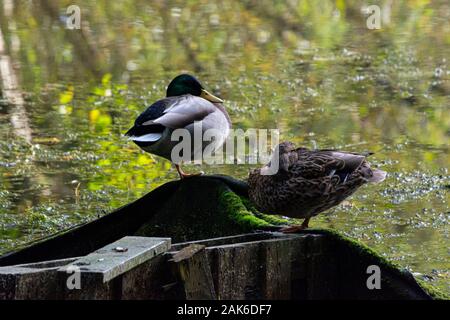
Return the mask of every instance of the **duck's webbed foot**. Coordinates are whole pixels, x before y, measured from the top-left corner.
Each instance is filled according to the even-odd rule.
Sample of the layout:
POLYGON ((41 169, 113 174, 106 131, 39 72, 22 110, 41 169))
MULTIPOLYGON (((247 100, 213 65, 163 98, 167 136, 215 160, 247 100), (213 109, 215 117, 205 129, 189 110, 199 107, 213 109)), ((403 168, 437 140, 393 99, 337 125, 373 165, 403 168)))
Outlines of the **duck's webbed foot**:
POLYGON ((294 225, 290 226, 280 229, 280 232, 285 233, 297 233, 309 227, 308 224, 310 219, 309 217, 305 219, 301 225, 294 225))
POLYGON ((202 171, 198 173, 186 173, 181 169, 181 165, 179 165, 175 164, 176 169, 180 177, 180 179, 183 179, 191 177, 203 175, 205 173, 202 171))

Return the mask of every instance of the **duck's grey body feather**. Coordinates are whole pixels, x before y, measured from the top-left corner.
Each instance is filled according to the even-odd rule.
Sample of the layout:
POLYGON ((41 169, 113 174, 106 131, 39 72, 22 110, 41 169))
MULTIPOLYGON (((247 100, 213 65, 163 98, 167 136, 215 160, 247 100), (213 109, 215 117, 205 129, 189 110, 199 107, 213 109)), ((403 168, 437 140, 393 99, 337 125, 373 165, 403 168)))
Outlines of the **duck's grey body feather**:
POLYGON ((176 145, 181 142, 178 140, 172 141, 172 135, 175 130, 180 129, 184 129, 184 134, 188 135, 190 140, 191 150, 189 160, 198 159, 206 146, 212 143, 212 149, 215 150, 222 145, 228 135, 231 124, 230 119, 223 106, 217 103, 213 103, 200 97, 187 94, 182 96, 168 97, 160 100, 156 102, 145 111, 136 119, 134 127, 129 130, 126 134, 137 144, 144 150, 150 153, 158 155, 177 163, 172 157, 172 151, 176 145), (214 137, 216 138, 213 142, 207 141, 203 141, 202 137, 207 130, 214 130, 214 137), (195 133, 201 132, 200 141, 200 145, 194 142, 195 133), (202 130, 198 132, 194 132, 195 125, 202 130))

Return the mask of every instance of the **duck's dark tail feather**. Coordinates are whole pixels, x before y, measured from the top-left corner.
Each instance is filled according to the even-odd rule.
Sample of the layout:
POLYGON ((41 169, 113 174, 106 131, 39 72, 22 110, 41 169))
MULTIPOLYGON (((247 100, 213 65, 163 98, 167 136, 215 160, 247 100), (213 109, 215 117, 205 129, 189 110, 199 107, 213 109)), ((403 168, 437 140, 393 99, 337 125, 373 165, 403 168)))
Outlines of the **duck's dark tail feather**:
POLYGON ((160 133, 162 134, 165 128, 163 125, 159 124, 153 124, 149 125, 135 125, 131 128, 124 134, 127 136, 133 136, 137 137, 146 135, 152 133, 160 133))
POLYGON ((133 127, 128 130, 124 135, 127 136, 132 136, 134 135, 135 127, 134 125, 133 127))

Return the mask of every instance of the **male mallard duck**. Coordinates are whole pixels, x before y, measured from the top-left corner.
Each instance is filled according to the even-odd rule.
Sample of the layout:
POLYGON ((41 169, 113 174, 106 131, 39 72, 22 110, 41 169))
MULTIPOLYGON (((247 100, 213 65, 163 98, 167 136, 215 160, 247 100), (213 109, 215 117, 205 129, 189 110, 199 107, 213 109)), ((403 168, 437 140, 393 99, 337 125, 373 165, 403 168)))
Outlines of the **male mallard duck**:
POLYGON ((249 197, 259 210, 266 213, 283 215, 294 218, 305 218, 301 226, 292 226, 281 230, 285 232, 295 232, 307 228, 310 218, 337 205, 357 190, 362 185, 369 182, 382 182, 386 176, 386 172, 376 169, 371 169, 366 159, 369 154, 360 154, 331 150, 309 150, 305 148, 296 148, 292 142, 283 142, 276 147, 269 164, 261 169, 256 169, 250 172, 248 180, 249 188, 249 197), (272 175, 267 175, 270 164, 277 160, 278 155, 278 171, 272 175))
POLYGON ((229 132, 231 125, 230 118, 222 104, 222 100, 205 90, 199 81, 191 75, 181 73, 170 82, 166 92, 166 98, 157 101, 138 116, 133 127, 127 131, 126 135, 142 149, 147 152, 163 157, 173 162, 181 178, 194 175, 185 173, 180 168, 181 163, 171 158, 172 150, 180 141, 170 139, 175 129, 186 129, 189 134, 191 150, 190 156, 182 155, 189 160, 198 159, 198 155, 210 144, 213 144, 211 149, 215 150, 223 144, 229 132), (194 121, 197 125, 201 124, 201 139, 206 130, 214 129, 214 138, 212 142, 202 140, 200 144, 194 143, 194 121))

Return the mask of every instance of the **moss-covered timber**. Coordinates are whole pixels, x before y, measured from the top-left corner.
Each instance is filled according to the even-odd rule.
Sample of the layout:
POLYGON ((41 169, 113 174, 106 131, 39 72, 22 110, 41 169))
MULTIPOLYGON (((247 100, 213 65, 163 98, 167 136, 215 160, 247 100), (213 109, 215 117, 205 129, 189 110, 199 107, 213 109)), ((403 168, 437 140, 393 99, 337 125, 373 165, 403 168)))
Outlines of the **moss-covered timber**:
POLYGON ((178 242, 225 236, 265 229, 274 226, 264 219, 262 215, 256 216, 246 201, 241 200, 245 195, 245 187, 237 192, 231 189, 242 182, 232 180, 228 178, 211 178, 201 177, 199 178, 187 179, 180 183, 177 192, 173 193, 159 209, 136 233, 136 235, 153 236, 165 235, 171 237, 173 242, 178 242))
MULTIPOLYGON (((115 211, 87 224, 80 225, 32 244, 22 249, 0 257, 0 266, 66 258, 85 255, 97 249, 128 235, 135 235, 172 238, 173 243, 228 236, 261 230, 277 230, 279 225, 285 223, 284 219, 259 213, 248 200, 246 183, 226 176, 201 176, 178 181, 169 182, 157 188, 143 197, 115 211)), ((354 266, 363 263, 377 264, 389 275, 386 279, 400 278, 410 283, 409 288, 416 288, 418 292, 425 291, 431 298, 444 299, 450 298, 431 286, 415 280, 409 272, 400 268, 379 255, 371 249, 334 231, 318 229, 304 230, 304 233, 327 235, 326 249, 330 252, 339 252, 339 266, 353 273, 354 266)), ((368 276, 363 269, 359 268, 352 278, 358 284, 368 276)), ((390 283, 391 286, 403 287, 397 283, 390 283)))

